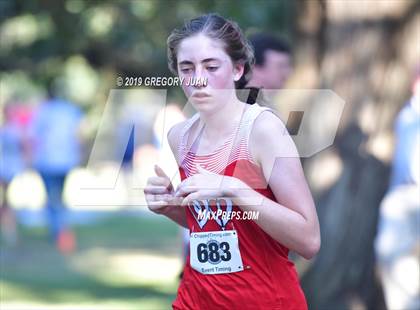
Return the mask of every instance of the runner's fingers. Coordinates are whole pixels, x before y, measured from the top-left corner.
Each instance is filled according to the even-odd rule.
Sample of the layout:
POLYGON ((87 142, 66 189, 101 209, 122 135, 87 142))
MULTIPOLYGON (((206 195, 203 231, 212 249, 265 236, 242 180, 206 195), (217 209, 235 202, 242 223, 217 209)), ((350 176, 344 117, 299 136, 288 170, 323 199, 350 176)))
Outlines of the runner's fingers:
POLYGON ((157 194, 159 195, 155 195, 155 200, 158 201, 164 201, 168 202, 172 199, 173 195, 169 194, 157 194))
POLYGON ((199 199, 201 195, 200 191, 195 192, 191 193, 185 197, 182 201, 181 205, 184 206, 188 205, 190 202, 196 199, 199 199))
POLYGON ((144 193, 149 194, 164 194, 168 192, 168 188, 164 186, 152 185, 147 185, 144 189, 144 193))
POLYGON ((153 211, 154 212, 158 212, 162 210, 163 209, 168 206, 168 202, 166 201, 151 201, 153 202, 149 202, 148 205, 149 210, 153 211))
POLYGON ((154 168, 156 175, 161 176, 159 177, 169 178, 160 166, 156 165, 155 164, 154 168))
POLYGON ((154 196, 156 195, 150 194, 146 194, 145 197, 147 203, 149 204, 149 202, 153 202, 154 200, 154 196))
POLYGON ((169 205, 169 201, 171 200, 172 195, 167 194, 165 195, 160 195, 146 194, 146 200, 149 210, 154 211, 152 212, 160 213, 163 209, 169 205))
POLYGON ((149 202, 164 201, 168 202, 169 201, 173 199, 173 195, 169 194, 146 194, 146 200, 149 204, 149 202))
POLYGON ((151 176, 153 177, 149 177, 147 184, 150 185, 155 185, 169 187, 171 186, 171 183, 169 178, 162 177, 156 176, 151 176))
POLYGON ((180 197, 185 196, 191 193, 196 192, 200 190, 199 187, 193 186, 179 186, 175 194, 175 196, 180 197))
POLYGON ((186 186, 194 186, 195 184, 195 176, 193 176, 183 180, 178 186, 178 188, 186 186))
POLYGON ((169 203, 171 204, 169 205, 177 206, 181 206, 182 204, 183 199, 184 201, 184 197, 179 197, 173 196, 169 203))
POLYGON ((159 207, 163 207, 168 205, 168 203, 169 202, 165 201, 159 200, 161 201, 152 201, 148 203, 150 204, 148 204, 150 208, 154 209, 158 209, 159 207))

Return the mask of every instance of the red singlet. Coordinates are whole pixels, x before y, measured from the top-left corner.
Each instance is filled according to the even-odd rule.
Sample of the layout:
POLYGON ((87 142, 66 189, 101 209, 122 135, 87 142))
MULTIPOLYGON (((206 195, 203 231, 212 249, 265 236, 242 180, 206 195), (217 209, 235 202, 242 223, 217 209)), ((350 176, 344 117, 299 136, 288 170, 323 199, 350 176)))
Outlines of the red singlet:
MULTIPOLYGON (((179 287, 177 296, 173 304, 173 309, 192 309, 196 310, 221 309, 265 309, 302 310, 307 309, 307 305, 294 264, 288 258, 288 249, 268 235, 252 220, 245 220, 233 218, 223 227, 227 230, 237 230, 239 249, 243 264, 243 270, 237 272, 217 274, 202 274, 191 267, 189 254, 184 270, 183 278, 179 287)), ((247 106, 242 116, 241 122, 237 131, 231 139, 210 154, 202 155, 197 155, 191 150, 187 150, 188 132, 200 117, 197 113, 189 120, 181 133, 181 139, 178 155, 183 160, 180 168, 180 172, 182 180, 197 173, 195 166, 197 163, 208 170, 224 175, 238 178, 263 195, 272 200, 277 201, 266 181, 260 167, 253 161, 249 152, 248 143, 251 130, 254 122, 258 115, 267 109, 255 104, 247 106)), ((210 218, 199 226, 196 210, 190 206, 186 208, 187 221, 190 232, 222 231, 221 223, 210 218)), ((239 207, 233 205, 233 211, 240 211, 239 207)), ((211 203, 211 210, 216 211, 215 205, 211 203)))

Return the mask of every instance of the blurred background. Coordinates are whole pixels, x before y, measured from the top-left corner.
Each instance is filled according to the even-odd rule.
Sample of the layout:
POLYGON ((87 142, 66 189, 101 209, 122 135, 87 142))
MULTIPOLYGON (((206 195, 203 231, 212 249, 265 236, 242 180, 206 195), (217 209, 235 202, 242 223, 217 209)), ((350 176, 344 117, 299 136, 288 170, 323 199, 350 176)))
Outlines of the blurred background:
MULTIPOLYGON (((164 129, 159 125, 164 117, 166 127, 183 120, 182 110, 186 101, 179 87, 169 87, 165 100, 134 100, 129 91, 121 95, 115 92, 117 77, 170 77, 166 59, 166 39, 173 28, 180 26, 183 21, 204 13, 216 12, 237 22, 248 36, 265 31, 289 42, 293 69, 284 88, 289 89, 331 89, 346 102, 333 145, 302 161, 316 204, 321 226, 322 246, 319 255, 310 261, 293 256, 310 309, 415 309, 419 304, 419 279, 420 233, 419 150, 420 2, 415 0, 329 1, 324 0, 302 1, 175 1, 145 0, 120 1, 46 0, 1 0, 0 5, 0 49, 1 179, 0 304, 2 309, 86 309, 168 309, 175 296, 182 265, 182 233, 174 223, 150 213, 144 205, 141 189, 127 192, 127 184, 136 176, 140 188, 158 158, 169 166, 175 164, 162 154, 164 129), (103 151, 103 164, 93 172, 87 168, 99 130, 112 147, 103 151), (77 188, 86 181, 115 183, 112 191, 105 194, 91 190, 84 198, 77 188), (102 126, 104 115, 115 115, 106 109, 108 102, 124 102, 123 109, 113 106, 119 116, 108 129, 102 126)), ((126 87, 134 91, 143 87, 126 87)))

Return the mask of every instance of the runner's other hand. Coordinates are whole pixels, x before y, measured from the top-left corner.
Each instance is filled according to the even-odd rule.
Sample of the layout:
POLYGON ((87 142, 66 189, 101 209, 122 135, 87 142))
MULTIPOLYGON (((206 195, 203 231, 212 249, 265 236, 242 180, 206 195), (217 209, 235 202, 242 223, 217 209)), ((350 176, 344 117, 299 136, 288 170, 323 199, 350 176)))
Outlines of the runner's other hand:
POLYGON ((149 178, 145 189, 144 190, 146 201, 150 210, 158 214, 164 214, 168 211, 169 207, 173 206, 175 202, 174 198, 174 190, 171 182, 169 178, 161 168, 157 165, 155 165, 154 168, 156 175, 149 178))

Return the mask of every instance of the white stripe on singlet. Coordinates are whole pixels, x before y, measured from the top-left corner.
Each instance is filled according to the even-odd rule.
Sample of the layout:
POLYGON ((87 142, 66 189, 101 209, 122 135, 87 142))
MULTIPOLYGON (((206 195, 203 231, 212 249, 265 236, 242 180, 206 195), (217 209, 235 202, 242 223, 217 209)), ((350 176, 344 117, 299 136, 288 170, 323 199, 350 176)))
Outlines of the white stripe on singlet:
POLYGON ((199 155, 195 154, 197 144, 199 141, 203 128, 201 128, 199 133, 191 145, 187 145, 188 141, 189 132, 192 127, 199 119, 199 114, 197 113, 189 119, 181 132, 181 141, 178 150, 181 166, 185 172, 187 177, 191 176, 197 173, 196 165, 198 164, 207 170, 217 173, 223 173, 225 168, 235 161, 243 159, 254 162, 249 151, 249 138, 253 124, 258 115, 262 112, 270 109, 266 107, 262 107, 256 103, 247 107, 242 116, 239 126, 225 142, 213 152, 207 154, 199 155))

